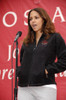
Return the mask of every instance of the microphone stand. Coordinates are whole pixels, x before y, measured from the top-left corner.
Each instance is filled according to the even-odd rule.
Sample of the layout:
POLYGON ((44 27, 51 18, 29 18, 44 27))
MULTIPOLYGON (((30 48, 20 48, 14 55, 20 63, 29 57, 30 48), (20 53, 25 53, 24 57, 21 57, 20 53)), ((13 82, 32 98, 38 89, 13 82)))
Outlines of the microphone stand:
POLYGON ((16 41, 16 60, 15 73, 15 82, 14 95, 14 100, 17 100, 17 75, 16 71, 18 67, 18 41, 16 39, 15 43, 16 41))

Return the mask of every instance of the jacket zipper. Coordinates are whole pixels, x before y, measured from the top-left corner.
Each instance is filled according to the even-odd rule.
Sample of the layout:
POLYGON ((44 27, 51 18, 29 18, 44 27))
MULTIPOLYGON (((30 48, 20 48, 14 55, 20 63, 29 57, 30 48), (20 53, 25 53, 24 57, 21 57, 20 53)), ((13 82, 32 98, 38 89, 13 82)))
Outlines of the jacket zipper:
MULTIPOLYGON (((34 52, 34 51, 38 46, 41 39, 41 36, 40 38, 37 45, 36 44, 36 40, 35 43, 35 47, 33 49, 33 54, 34 52)), ((30 79, 29 77, 28 84, 28 88, 30 85, 29 86, 30 83, 30 79)), ((30 76, 30 71, 29 74, 30 76)))

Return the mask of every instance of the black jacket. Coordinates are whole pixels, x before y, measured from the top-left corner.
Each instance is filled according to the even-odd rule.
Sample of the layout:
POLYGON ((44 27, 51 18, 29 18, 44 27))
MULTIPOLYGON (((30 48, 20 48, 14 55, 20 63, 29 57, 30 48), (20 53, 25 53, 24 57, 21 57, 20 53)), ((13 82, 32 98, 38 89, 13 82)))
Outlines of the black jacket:
POLYGON ((36 86, 50 84, 56 84, 55 79, 55 78, 54 74, 57 73, 61 72, 65 70, 66 70, 66 48, 65 43, 63 39, 60 34, 57 33, 51 34, 50 38, 47 40, 45 40, 44 35, 43 33, 40 39, 37 46, 36 47, 36 42, 34 39, 34 43, 30 44, 27 46, 26 46, 23 44, 21 49, 20 56, 21 67, 18 68, 18 74, 17 74, 19 78, 18 83, 19 86, 36 86), (47 69, 48 73, 48 75, 45 74, 45 69, 47 69), (55 60, 57 56, 58 60, 56 63, 55 60))

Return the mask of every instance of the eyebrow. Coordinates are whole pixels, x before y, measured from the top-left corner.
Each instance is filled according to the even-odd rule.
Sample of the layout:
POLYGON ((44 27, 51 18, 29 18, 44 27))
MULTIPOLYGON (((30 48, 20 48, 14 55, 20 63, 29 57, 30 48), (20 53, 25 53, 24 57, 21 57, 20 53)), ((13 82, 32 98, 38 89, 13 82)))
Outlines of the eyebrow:
MULTIPOLYGON (((33 17, 41 17, 37 15, 36 15, 33 17)), ((31 17, 33 16, 29 17, 29 18, 33 18, 31 17)))

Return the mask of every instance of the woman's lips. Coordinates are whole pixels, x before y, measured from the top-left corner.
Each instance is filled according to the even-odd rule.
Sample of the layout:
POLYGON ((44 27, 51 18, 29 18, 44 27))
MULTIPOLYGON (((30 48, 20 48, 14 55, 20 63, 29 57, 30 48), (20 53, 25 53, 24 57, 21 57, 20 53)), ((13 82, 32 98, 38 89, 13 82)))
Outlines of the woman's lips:
POLYGON ((37 25, 35 24, 31 26, 34 28, 36 28, 37 25))

